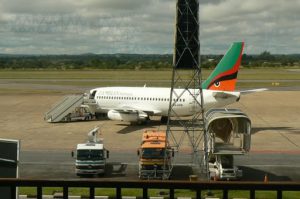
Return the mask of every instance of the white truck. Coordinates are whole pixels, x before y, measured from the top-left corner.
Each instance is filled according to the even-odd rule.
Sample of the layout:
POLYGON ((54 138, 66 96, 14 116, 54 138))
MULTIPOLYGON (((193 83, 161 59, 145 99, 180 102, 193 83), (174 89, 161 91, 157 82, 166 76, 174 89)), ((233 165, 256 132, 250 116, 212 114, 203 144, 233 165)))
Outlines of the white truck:
POLYGON ((210 178, 216 180, 236 180, 241 179, 241 178, 243 175, 243 173, 241 169, 234 165, 234 155, 228 154, 218 154, 210 156, 209 165, 210 178))
POLYGON ((103 142, 103 139, 98 139, 97 136, 99 128, 98 126, 88 133, 88 140, 86 143, 78 144, 76 150, 76 154, 72 153, 72 157, 76 155, 75 172, 77 176, 88 175, 96 175, 103 174, 105 173, 106 161, 109 157, 109 151, 105 149, 103 142))

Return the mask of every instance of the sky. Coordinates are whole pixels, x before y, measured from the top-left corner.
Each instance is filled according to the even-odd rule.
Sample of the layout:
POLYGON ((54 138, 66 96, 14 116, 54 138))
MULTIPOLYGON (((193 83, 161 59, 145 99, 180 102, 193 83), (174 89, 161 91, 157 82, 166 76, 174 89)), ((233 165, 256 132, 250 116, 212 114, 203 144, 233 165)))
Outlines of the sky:
MULTIPOLYGON (((123 53, 164 54, 172 54, 174 47, 174 34, 176 6, 176 0, 0 0, 0 54, 72 54, 95 53, 100 54, 123 53)), ((233 41, 245 41, 245 54, 259 54, 264 51, 268 51, 274 54, 283 54, 300 53, 300 0, 200 0, 200 32, 201 54, 224 54, 233 41)))

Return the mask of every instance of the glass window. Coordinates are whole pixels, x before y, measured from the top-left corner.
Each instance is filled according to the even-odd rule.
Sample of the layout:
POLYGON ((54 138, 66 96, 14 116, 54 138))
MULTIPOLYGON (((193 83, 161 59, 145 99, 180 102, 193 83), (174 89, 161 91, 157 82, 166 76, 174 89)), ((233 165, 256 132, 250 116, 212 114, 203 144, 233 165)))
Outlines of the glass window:
POLYGON ((103 160, 103 150, 88 150, 84 149, 86 150, 78 150, 77 153, 77 159, 80 160, 103 160))
POLYGON ((149 159, 153 158, 158 159, 163 159, 164 157, 164 149, 158 148, 146 148, 142 150, 142 158, 149 159))

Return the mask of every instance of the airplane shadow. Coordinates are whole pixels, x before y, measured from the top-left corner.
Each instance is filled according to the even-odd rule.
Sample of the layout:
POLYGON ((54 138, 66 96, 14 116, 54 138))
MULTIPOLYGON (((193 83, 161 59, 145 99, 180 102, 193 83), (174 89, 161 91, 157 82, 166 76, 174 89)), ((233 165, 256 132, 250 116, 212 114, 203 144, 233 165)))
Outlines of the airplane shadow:
MULTIPOLYGON (((292 179, 291 178, 287 176, 283 176, 277 175, 273 173, 267 171, 256 169, 249 167, 243 166, 239 166, 239 168, 243 170, 243 176, 241 180, 244 181, 264 181, 265 175, 267 175, 268 179, 268 181, 292 181, 292 179)), ((170 178, 173 180, 190 180, 190 175, 191 175, 195 174, 192 172, 194 172, 191 166, 179 166, 175 165, 173 169, 170 178)), ((199 176, 200 178, 202 177, 200 176, 199 176)))
MULTIPOLYGON (((143 124, 123 124, 116 124, 119 126, 123 126, 125 127, 116 133, 121 134, 125 134, 130 133, 134 131, 140 130, 146 128, 156 128, 161 125, 167 125, 160 122, 162 121, 158 120, 151 120, 143 124)), ((179 123, 190 121, 186 119, 187 120, 183 120, 179 121, 177 120, 173 120, 169 123, 174 127, 175 126, 181 126, 183 125, 179 123)))
POLYGON ((126 174, 127 164, 122 163, 118 162, 109 162, 111 163, 107 163, 105 169, 105 175, 103 176, 108 177, 121 177, 126 176, 126 174))
POLYGON ((118 162, 108 162, 110 163, 106 163, 105 168, 105 172, 102 174, 98 174, 97 176, 93 174, 89 175, 82 175, 78 177, 85 179, 84 178, 88 179, 98 177, 100 177, 104 179, 107 178, 125 177, 126 175, 127 164, 122 163, 118 162))
POLYGON ((159 121, 150 121, 145 124, 133 124, 135 125, 127 124, 116 124, 119 126, 123 126, 125 127, 116 133, 120 134, 126 134, 146 128, 155 128, 160 125, 161 125, 161 122, 159 121))
POLYGON ((265 176, 267 175, 268 179, 268 181, 292 181, 292 179, 290 177, 286 176, 280 176, 270 172, 262 170, 252 168, 243 166, 239 166, 243 171, 243 176, 241 180, 244 181, 264 181, 265 176))
MULTIPOLYGON (((300 133, 300 129, 296 129, 291 127, 253 127, 251 130, 251 134, 255 134, 260 132, 261 131, 269 130, 274 132, 275 133, 279 133, 275 131, 289 131, 288 133, 300 134, 298 133, 300 133)), ((285 133, 287 132, 279 132, 281 133, 285 133)))
POLYGON ((183 166, 175 165, 172 170, 172 175, 171 173, 170 179, 175 180, 189 180, 189 176, 192 175, 193 175, 193 170, 191 166, 183 166))

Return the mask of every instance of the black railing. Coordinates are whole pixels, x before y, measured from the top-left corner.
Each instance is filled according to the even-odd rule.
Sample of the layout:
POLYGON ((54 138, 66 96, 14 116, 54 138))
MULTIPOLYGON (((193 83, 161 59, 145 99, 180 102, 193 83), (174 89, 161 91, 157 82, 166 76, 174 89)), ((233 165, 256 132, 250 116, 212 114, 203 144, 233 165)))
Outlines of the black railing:
MULTIPOLYGON (((43 187, 63 187, 63 198, 67 199, 69 195, 67 190, 74 187, 89 188, 89 198, 95 198, 95 188, 115 188, 115 198, 122 198, 121 190, 124 188, 134 188, 143 190, 142 195, 143 198, 148 198, 148 189, 169 189, 169 198, 172 199, 176 196, 174 190, 184 189, 195 191, 195 198, 200 199, 201 197, 201 193, 208 190, 223 190, 223 199, 228 199, 228 191, 233 190, 240 190, 249 191, 249 199, 255 199, 255 192, 259 190, 270 191, 277 191, 277 199, 282 199, 282 191, 295 191, 300 192, 300 182, 247 182, 218 182, 186 181, 116 181, 92 179, 93 180, 38 180, 24 179, 0 178, 0 186, 5 187, 10 187, 12 193, 14 193, 17 187, 36 187, 36 191, 37 199, 42 199, 43 187)), ((16 198, 13 195, 12 198, 16 198)))

